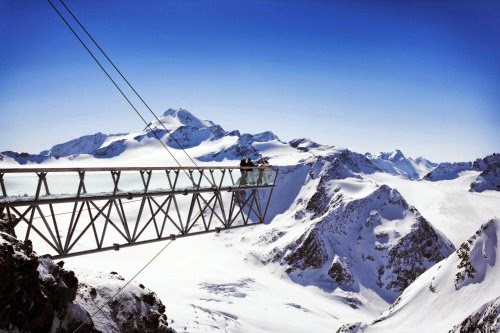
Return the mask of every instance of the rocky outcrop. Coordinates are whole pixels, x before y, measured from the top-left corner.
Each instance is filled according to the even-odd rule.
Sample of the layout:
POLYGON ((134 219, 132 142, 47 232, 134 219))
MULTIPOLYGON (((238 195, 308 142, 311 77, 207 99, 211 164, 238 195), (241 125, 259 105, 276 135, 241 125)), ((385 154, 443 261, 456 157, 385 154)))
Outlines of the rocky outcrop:
POLYGON ((125 151, 127 147, 126 144, 126 140, 122 139, 113 142, 110 144, 104 147, 98 149, 93 152, 92 155, 97 158, 110 158, 115 157, 121 154, 125 151))
POLYGON ((383 270, 392 272, 390 276, 386 276, 387 284, 387 288, 398 291, 400 293, 412 282, 432 265, 447 257, 453 250, 453 248, 448 241, 431 226, 428 221, 418 214, 416 226, 413 231, 404 237, 394 246, 390 250, 388 254, 388 263, 383 270))
POLYGON ((173 148, 178 149, 185 149, 194 147, 200 145, 204 141, 213 141, 218 140, 228 134, 219 125, 213 125, 215 126, 199 128, 188 126, 182 126, 175 130, 168 136, 166 141, 167 145, 173 148))
POLYGON ((355 333, 362 332, 364 326, 366 326, 366 325, 360 322, 356 323, 354 323, 346 324, 342 325, 336 332, 337 333, 355 333))
MULTIPOLYGON (((6 225, 3 220, 0 224, 0 262, 0 321, 0 329, 12 331, 17 330, 21 332, 50 332, 54 324, 60 332, 71 332, 71 328, 75 328, 81 325, 89 316, 87 312, 84 320, 81 316, 75 316, 73 312, 85 312, 82 307, 74 303, 78 286, 78 280, 73 272, 62 269, 62 263, 56 264, 49 259, 38 257, 32 249, 30 242, 20 242, 13 235, 6 233, 9 229, 6 225), (64 321, 67 316, 72 317, 73 320, 64 321), (68 307, 69 303, 74 304, 76 307, 68 307)), ((82 332, 94 332, 92 319, 84 325, 82 332)))
POLYGON ((235 131, 227 134, 229 135, 238 136, 236 143, 220 151, 197 157, 201 161, 222 161, 225 159, 233 160, 235 159, 239 160, 243 157, 247 157, 255 161, 261 158, 262 156, 259 151, 254 145, 254 143, 268 142, 274 140, 279 140, 278 137, 271 132, 267 132, 259 133, 254 135, 250 134, 239 134, 239 132, 235 131))
POLYGON ((331 180, 340 179, 353 178, 362 179, 361 174, 371 174, 381 170, 363 155, 350 151, 346 149, 342 149, 325 155, 315 156, 305 161, 306 164, 311 166, 310 176, 314 179, 322 176, 321 185, 331 180))
POLYGON ((444 162, 446 163, 441 163, 433 170, 423 177, 423 179, 431 181, 451 180, 457 178, 461 172, 466 171, 472 170, 472 162, 460 162, 452 163, 444 162))
POLYGON ((22 242, 16 239, 9 224, 0 217, 0 331, 27 332, 73 332, 78 328, 80 332, 163 332, 170 333, 174 332, 166 323, 165 307, 153 292, 141 285, 137 286, 132 285, 119 294, 112 302, 104 307, 102 311, 107 320, 93 321, 89 313, 94 313, 96 309, 106 302, 120 288, 124 286, 123 278, 113 274, 79 280, 74 272, 63 268, 64 262, 55 263, 49 258, 40 257, 34 252, 30 241, 22 242), (110 312, 114 315, 107 316, 110 312))
POLYGON ((475 181, 471 183, 469 192, 482 192, 488 190, 500 191, 500 154, 495 153, 483 159, 479 159, 474 162, 473 166, 474 168, 482 171, 475 181))
POLYGON ((319 269, 327 262, 328 257, 325 246, 318 233, 318 230, 312 230, 310 233, 297 240, 295 244, 296 248, 289 252, 284 261, 288 263, 289 266, 287 270, 288 273, 299 270, 302 271, 311 268, 319 269))
POLYGON ((24 152, 18 153, 20 152, 9 151, 5 151, 1 154, 7 157, 11 158, 21 165, 24 165, 30 163, 41 163, 49 159, 49 158, 50 157, 37 154, 31 154, 24 152))
POLYGON ((108 136, 100 132, 95 134, 83 136, 65 143, 54 145, 50 150, 41 152, 40 155, 45 155, 56 158, 64 157, 72 155, 81 154, 89 154, 100 148, 108 136))
POLYGON ((328 271, 328 275, 335 280, 336 283, 340 286, 348 286, 354 284, 354 277, 350 269, 351 265, 349 261, 345 258, 340 258, 336 255, 331 266, 328 271))
POLYGON ((300 139, 295 139, 288 142, 288 144, 292 147, 304 152, 307 152, 311 150, 311 149, 318 148, 322 146, 317 143, 306 138, 298 138, 300 139))
POLYGON ((462 244, 456 252, 458 259, 457 271, 454 282, 456 291, 469 284, 479 282, 483 280, 486 273, 486 267, 492 264, 495 259, 494 251, 497 246, 497 236, 495 232, 495 225, 493 220, 485 224, 472 236, 468 240, 462 244))
MULTIPOLYGON (((102 332, 117 332, 124 333, 151 332, 174 333, 174 330, 168 327, 167 318, 165 312, 166 308, 159 299, 156 294, 141 284, 133 283, 128 285, 126 289, 116 295, 99 313, 99 320, 94 323, 95 329, 102 332)), ((86 275, 84 272, 79 274, 80 281, 74 303, 77 304, 90 313, 94 313, 124 286, 126 282, 125 279, 115 272, 104 274, 98 274, 86 275)))
POLYGON ((490 166, 484 171, 479 175, 475 181, 471 183, 469 192, 482 192, 488 190, 500 191, 500 162, 499 164, 490 166))
POLYGON ((469 316, 463 320, 460 324, 453 327, 448 333, 467 333, 490 332, 500 332, 500 297, 498 297, 485 304, 475 311, 469 316))
POLYGON ((499 326, 499 308, 500 302, 497 294, 499 270, 498 260, 500 256, 498 244, 498 236, 500 232, 500 220, 490 220, 482 226, 452 254, 431 268, 405 289, 395 302, 374 321, 363 325, 362 332, 370 333, 387 332, 389 327, 393 332, 451 332, 455 333, 460 332, 474 333, 485 332, 498 332, 499 326))

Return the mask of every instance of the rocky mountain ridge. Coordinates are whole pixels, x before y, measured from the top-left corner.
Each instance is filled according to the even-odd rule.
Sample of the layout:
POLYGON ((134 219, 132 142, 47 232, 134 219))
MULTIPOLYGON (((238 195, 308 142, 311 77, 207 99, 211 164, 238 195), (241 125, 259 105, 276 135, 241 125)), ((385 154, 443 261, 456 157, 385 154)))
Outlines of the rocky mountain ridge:
POLYGON ((307 225, 304 231, 292 238, 284 237, 284 230, 277 230, 259 241, 259 246, 265 246, 270 249, 262 256, 267 263, 278 263, 286 268, 286 272, 293 281, 305 285, 316 285, 328 292, 338 288, 347 292, 357 292, 367 288, 379 294, 381 298, 392 301, 413 281, 423 272, 452 253, 454 248, 447 238, 438 231, 413 207, 408 204, 398 191, 386 185, 374 185, 364 197, 353 199, 348 198, 341 187, 328 187, 327 177, 330 169, 326 166, 316 179, 310 177, 294 207, 296 223, 307 225), (312 196, 303 191, 314 193, 312 196))
MULTIPOLYGON (((21 153, 10 151, 0 152, 0 161, 8 159, 23 165, 35 163, 37 164, 53 160, 64 159, 72 160, 81 155, 86 155, 98 159, 110 159, 121 155, 126 151, 136 147, 147 146, 157 142, 156 136, 162 139, 166 145, 174 149, 191 149, 202 145, 206 146, 213 145, 217 147, 211 151, 195 154, 195 158, 202 162, 220 162, 226 160, 240 160, 244 155, 255 160, 267 157, 262 145, 273 143, 296 152, 309 153, 313 155, 324 156, 335 154, 339 149, 338 147, 322 145, 305 138, 292 140, 287 143, 283 142, 273 133, 269 131, 256 134, 241 133, 237 130, 227 131, 212 121, 202 120, 183 108, 177 110, 168 108, 158 119, 153 121, 140 133, 107 134, 99 133, 83 136, 54 146, 37 154, 21 153)), ((400 150, 389 153, 381 153, 377 155, 365 154, 366 159, 372 162, 371 170, 367 172, 386 172, 412 179, 419 179, 421 175, 432 170, 437 165, 423 158, 406 158, 400 150)))
POLYGON ((482 192, 486 190, 493 190, 497 191, 500 190, 500 153, 494 153, 483 158, 479 158, 472 162, 441 163, 433 170, 423 177, 424 180, 434 181, 449 180, 456 179, 462 171, 480 171, 481 173, 471 185, 469 190, 472 192, 482 192))

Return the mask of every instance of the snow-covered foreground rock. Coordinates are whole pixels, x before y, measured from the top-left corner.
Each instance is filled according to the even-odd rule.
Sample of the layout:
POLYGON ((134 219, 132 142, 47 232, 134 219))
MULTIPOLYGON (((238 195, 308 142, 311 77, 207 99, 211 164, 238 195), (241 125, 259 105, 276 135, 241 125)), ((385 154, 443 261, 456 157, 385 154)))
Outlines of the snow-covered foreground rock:
MULTIPOLYGON (((158 332, 173 333, 174 331, 168 327, 167 317, 165 313, 166 308, 156 294, 142 284, 133 281, 97 314, 92 319, 95 329, 104 332, 158 332)), ((89 313, 93 314, 125 285, 125 279, 116 272, 105 273, 101 273, 78 271, 77 274, 79 281, 78 289, 74 303, 89 313)))
POLYGON ((31 242, 22 242, 16 239, 12 230, 0 215, 0 332, 74 332, 77 328, 79 332, 161 332, 170 333, 174 332, 168 325, 164 306, 155 293, 141 285, 133 283, 121 292, 109 304, 105 303, 120 289, 125 285, 125 280, 116 273, 93 275, 77 274, 63 268, 64 262, 55 263, 47 258, 39 257, 33 250, 31 242), (91 317, 102 306, 102 311, 91 317))

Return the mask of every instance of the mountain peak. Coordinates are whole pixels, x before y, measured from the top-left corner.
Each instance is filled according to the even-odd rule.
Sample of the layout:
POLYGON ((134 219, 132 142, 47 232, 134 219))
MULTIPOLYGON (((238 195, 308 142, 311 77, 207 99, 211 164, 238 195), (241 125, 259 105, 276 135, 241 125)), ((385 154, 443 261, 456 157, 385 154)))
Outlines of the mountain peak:
POLYGON ((406 159, 406 158, 400 149, 396 149, 390 152, 381 152, 379 155, 379 157, 385 160, 394 161, 392 162, 400 161, 406 159))
MULTIPOLYGON (((160 118, 161 123, 170 127, 169 130, 183 126, 187 126, 199 128, 211 127, 215 124, 212 122, 207 120, 203 120, 195 116, 187 110, 182 108, 177 109, 169 108, 163 114, 160 118)), ((159 125, 157 121, 155 121, 151 124, 155 127, 159 125)))
POLYGON ((170 108, 166 110, 162 116, 165 117, 169 116, 172 117, 176 117, 180 114, 184 114, 187 116, 194 116, 187 110, 182 108, 176 109, 170 108))

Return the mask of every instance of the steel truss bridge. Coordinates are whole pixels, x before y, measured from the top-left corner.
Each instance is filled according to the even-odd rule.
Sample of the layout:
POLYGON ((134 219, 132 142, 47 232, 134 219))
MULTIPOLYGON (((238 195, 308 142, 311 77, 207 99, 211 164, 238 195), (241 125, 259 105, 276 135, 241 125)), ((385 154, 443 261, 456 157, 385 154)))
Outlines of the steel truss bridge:
POLYGON ((92 253, 189 236, 254 225, 264 223, 278 172, 276 167, 256 167, 248 168, 211 166, 205 167, 134 167, 99 168, 35 168, 0 169, 0 212, 19 237, 36 242, 38 249, 44 248, 54 259, 92 253))

